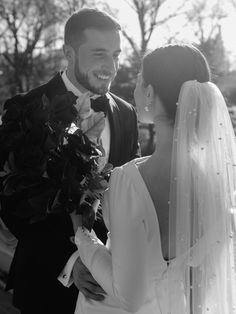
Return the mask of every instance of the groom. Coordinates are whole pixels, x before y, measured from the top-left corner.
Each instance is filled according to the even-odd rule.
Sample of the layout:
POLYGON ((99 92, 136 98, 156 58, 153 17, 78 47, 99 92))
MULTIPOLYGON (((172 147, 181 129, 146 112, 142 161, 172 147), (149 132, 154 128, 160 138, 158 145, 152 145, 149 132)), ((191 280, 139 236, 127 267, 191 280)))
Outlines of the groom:
MULTIPOLYGON (((137 120, 134 108, 122 99, 109 92, 110 86, 117 73, 119 57, 121 51, 120 44, 120 25, 111 17, 105 13, 94 9, 82 9, 71 16, 66 22, 64 36, 64 53, 68 63, 67 69, 58 74, 45 84, 34 89, 23 95, 18 95, 6 101, 4 107, 5 111, 15 102, 22 104, 31 102, 45 94, 50 100, 56 95, 65 93, 67 90, 71 91, 77 96, 89 90, 97 96, 103 94, 103 98, 94 101, 94 111, 99 103, 106 104, 105 108, 106 114, 105 128, 102 134, 102 139, 108 160, 114 166, 119 166, 139 155, 137 120)), ((57 279, 66 264, 76 250, 76 246, 70 240, 73 235, 73 227, 69 215, 49 215, 46 220, 29 225, 17 219, 6 212, 1 212, 1 216, 8 227, 17 238, 18 243, 9 273, 7 289, 14 288, 13 304, 20 309, 22 314, 70 314, 74 312, 78 291, 74 284, 66 289, 57 279)), ((102 241, 106 241, 106 229, 102 223, 96 222, 95 231, 102 241)), ((81 269, 78 258, 74 266, 76 270, 81 269)), ((81 279, 80 285, 76 283, 82 290, 84 281, 81 279)), ((85 286, 84 291, 90 291, 85 286)))

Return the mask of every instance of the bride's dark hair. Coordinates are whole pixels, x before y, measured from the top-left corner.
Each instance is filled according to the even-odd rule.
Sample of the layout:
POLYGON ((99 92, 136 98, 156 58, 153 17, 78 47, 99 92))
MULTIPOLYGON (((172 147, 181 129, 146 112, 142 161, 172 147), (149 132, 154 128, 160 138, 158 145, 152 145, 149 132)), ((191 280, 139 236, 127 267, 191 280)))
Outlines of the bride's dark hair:
POLYGON ((186 44, 181 45, 177 44, 175 45, 169 45, 162 47, 156 49, 144 57, 142 70, 144 83, 146 86, 150 84, 154 89, 155 93, 159 96, 163 104, 170 119, 175 119, 176 109, 176 103, 177 103, 181 87, 184 82, 191 80, 196 80, 199 82, 206 82, 211 80, 211 74, 208 62, 202 53, 195 46, 186 44))

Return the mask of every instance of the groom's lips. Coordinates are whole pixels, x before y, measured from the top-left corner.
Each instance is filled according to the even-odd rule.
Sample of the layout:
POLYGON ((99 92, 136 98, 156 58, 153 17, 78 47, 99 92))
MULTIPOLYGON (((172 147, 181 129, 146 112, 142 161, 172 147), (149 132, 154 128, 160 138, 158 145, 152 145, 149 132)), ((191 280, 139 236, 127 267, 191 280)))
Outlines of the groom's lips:
POLYGON ((104 80, 108 80, 110 77, 111 76, 101 75, 97 75, 98 78, 104 80))
POLYGON ((107 82, 112 81, 114 75, 110 73, 94 73, 94 74, 96 78, 105 82, 105 81, 107 82))

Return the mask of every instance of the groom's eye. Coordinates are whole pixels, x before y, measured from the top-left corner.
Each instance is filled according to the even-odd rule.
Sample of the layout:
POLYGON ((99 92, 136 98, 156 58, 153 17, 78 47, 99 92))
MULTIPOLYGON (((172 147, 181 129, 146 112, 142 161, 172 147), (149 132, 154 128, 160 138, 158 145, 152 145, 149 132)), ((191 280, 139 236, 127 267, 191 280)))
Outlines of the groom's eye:
POLYGON ((103 53, 95 53, 94 56, 100 58, 104 57, 106 55, 103 53))

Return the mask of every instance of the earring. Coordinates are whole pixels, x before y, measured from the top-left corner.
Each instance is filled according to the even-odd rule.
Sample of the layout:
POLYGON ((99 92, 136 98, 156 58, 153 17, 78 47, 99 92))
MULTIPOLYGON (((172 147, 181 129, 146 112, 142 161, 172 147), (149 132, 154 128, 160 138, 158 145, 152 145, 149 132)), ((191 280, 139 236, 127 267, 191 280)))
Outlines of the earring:
POLYGON ((144 108, 146 112, 149 112, 149 106, 147 104, 144 108))

